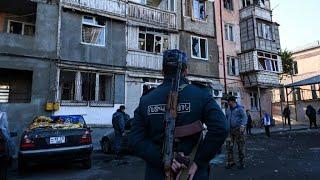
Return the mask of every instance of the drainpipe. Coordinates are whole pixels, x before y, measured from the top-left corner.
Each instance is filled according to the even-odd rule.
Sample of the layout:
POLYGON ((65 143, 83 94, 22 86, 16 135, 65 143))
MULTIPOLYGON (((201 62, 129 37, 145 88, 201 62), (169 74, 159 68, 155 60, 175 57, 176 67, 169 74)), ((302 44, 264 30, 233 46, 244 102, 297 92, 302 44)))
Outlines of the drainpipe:
POLYGON ((221 32, 221 40, 222 54, 223 66, 223 70, 224 78, 223 76, 224 82, 224 91, 226 95, 227 93, 227 88, 226 73, 226 65, 225 58, 224 43, 224 38, 223 29, 224 25, 223 27, 222 12, 222 7, 223 9, 222 5, 223 3, 222 1, 224 0, 221 0, 219 1, 220 5, 220 24, 221 30, 220 28, 221 32))

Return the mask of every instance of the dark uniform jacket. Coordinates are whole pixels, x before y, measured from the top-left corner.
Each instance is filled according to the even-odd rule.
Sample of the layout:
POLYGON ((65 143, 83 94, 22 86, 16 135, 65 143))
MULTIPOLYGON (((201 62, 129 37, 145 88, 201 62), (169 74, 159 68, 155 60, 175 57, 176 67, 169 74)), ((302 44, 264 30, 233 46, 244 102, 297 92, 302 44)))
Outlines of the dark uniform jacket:
POLYGON ((112 121, 113 127, 117 134, 118 133, 123 133, 125 128, 125 126, 126 114, 119 109, 113 114, 112 119, 112 121))
MULTIPOLYGON (((164 175, 162 159, 162 149, 164 134, 164 115, 167 97, 171 87, 171 78, 165 78, 163 83, 155 89, 144 96, 140 99, 140 103, 134 114, 134 118, 132 126, 131 133, 129 137, 129 141, 136 155, 140 157, 146 161, 146 172, 145 179, 156 180, 164 180, 164 175)), ((199 120, 206 124, 208 130, 205 137, 199 145, 194 161, 199 167, 194 179, 199 179, 203 180, 208 179, 208 165, 210 160, 212 159, 223 143, 227 135, 226 119, 220 108, 213 98, 206 86, 204 86, 189 84, 179 92, 178 116, 176 122, 176 126, 186 125, 199 120)), ((176 152, 184 152, 185 155, 189 155, 199 139, 201 132, 191 136, 181 138, 179 143, 176 146, 176 152)), ((188 84, 188 81, 184 78, 182 78, 179 85, 188 84)))

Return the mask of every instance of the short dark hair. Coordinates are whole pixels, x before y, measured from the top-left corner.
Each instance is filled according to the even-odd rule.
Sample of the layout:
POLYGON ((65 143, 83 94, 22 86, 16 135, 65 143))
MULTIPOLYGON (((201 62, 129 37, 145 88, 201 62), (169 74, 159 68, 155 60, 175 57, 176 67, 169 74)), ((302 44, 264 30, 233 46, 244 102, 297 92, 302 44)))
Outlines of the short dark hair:
POLYGON ((173 50, 168 50, 163 52, 163 72, 165 76, 174 74, 177 72, 177 68, 179 63, 182 63, 182 67, 181 72, 182 74, 187 68, 187 54, 177 49, 171 49, 173 50))
POLYGON ((121 110, 125 110, 125 106, 123 105, 121 105, 119 109, 121 110))
POLYGON ((227 98, 229 99, 226 101, 230 102, 231 101, 236 102, 236 98, 237 99, 235 96, 231 96, 227 98))

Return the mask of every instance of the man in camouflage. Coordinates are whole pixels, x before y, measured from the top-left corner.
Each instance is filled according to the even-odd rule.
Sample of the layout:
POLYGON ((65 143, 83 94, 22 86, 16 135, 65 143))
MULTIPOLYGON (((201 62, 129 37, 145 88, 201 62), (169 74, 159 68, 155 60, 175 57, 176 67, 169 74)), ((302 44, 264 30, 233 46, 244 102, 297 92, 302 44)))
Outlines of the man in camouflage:
POLYGON ((234 145, 236 142, 238 149, 239 161, 240 165, 237 167, 242 170, 245 166, 245 137, 244 135, 245 127, 247 123, 247 116, 245 112, 243 107, 239 105, 236 101, 236 98, 232 96, 228 98, 228 102, 229 108, 226 113, 227 119, 227 123, 229 124, 230 130, 229 135, 226 141, 227 158, 227 162, 226 167, 228 170, 237 164, 234 162, 233 149, 234 145))

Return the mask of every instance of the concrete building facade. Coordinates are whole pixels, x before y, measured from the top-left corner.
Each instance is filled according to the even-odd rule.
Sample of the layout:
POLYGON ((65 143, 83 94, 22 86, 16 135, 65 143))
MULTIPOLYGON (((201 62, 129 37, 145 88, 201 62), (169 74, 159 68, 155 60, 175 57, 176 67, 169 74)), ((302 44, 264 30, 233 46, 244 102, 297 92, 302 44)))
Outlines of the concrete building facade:
POLYGON ((149 0, 145 1, 135 0, 126 1, 116 0, 97 1, 93 0, 28 0, 18 1, 0 1, 0 109, 8 112, 11 129, 16 129, 20 134, 36 116, 42 115, 83 114, 88 124, 95 125, 111 125, 111 116, 120 105, 125 104, 129 115, 133 117, 133 111, 138 105, 144 85, 148 87, 155 87, 163 81, 162 70, 162 52, 168 49, 179 49, 185 51, 190 59, 188 65, 190 74, 187 78, 193 82, 209 83, 213 88, 213 95, 219 102, 222 95, 222 88, 219 81, 218 52, 215 24, 214 1, 186 0, 181 1, 175 0, 149 0), (50 104, 58 105, 52 110, 48 108, 50 104))

